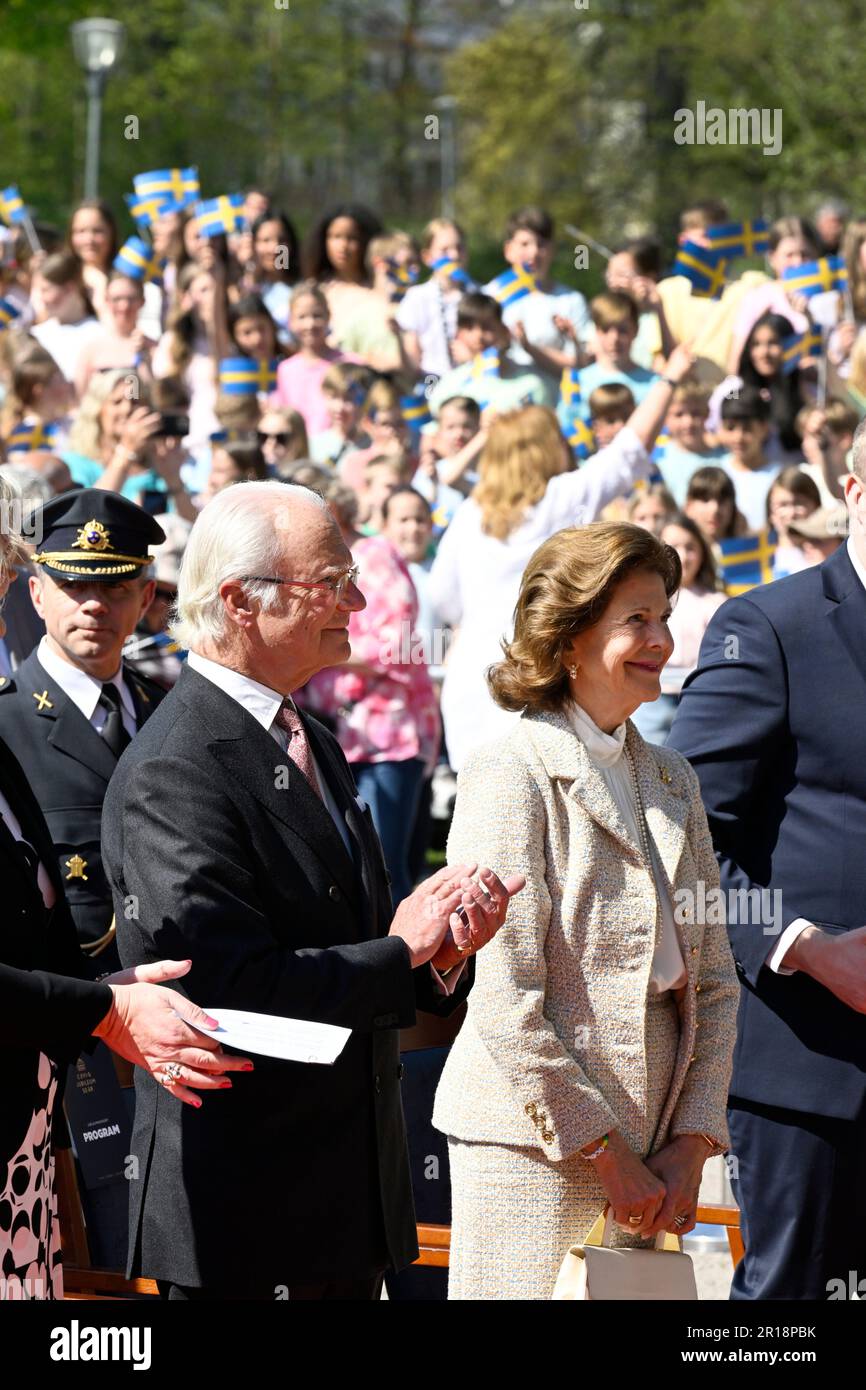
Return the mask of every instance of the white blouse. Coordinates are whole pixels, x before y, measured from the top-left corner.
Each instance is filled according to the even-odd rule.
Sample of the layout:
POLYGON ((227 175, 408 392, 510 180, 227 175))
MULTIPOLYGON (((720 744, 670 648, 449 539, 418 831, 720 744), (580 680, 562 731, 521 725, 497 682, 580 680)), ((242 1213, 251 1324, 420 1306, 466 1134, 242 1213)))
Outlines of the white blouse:
MULTIPOLYGON (((573 702, 566 706, 566 711, 575 732, 585 746, 590 759, 603 778, 636 844, 642 843, 634 786, 627 758, 624 754, 626 723, 617 727, 611 735, 604 733, 581 707, 573 702)), ((652 870, 661 910, 661 929, 654 953, 650 982, 650 990, 657 994, 686 984, 687 974, 679 943, 671 902, 662 867, 648 826, 644 823, 652 870)))

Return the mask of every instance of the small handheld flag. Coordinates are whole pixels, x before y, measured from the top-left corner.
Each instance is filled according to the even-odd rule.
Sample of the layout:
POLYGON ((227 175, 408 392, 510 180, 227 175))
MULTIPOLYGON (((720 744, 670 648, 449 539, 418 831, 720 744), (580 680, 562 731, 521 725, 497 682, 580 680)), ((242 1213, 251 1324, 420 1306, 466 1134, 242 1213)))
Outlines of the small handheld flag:
POLYGON ((715 299, 719 298, 725 285, 728 262, 718 250, 687 240, 678 249, 672 272, 672 274, 683 276, 691 282, 693 295, 715 299))
POLYGON ((186 168, 174 168, 157 170, 135 175, 133 180, 136 196, 147 200, 157 195, 165 198, 166 202, 162 211, 179 211, 197 201, 200 196, 198 169, 193 166, 186 168))
POLYGON ((26 221, 27 215, 25 207, 17 186, 12 185, 0 191, 0 216, 7 225, 21 224, 26 221))
POLYGON ((729 259, 754 256, 766 252, 769 248, 769 229, 767 221, 763 219, 755 219, 708 228, 706 234, 714 249, 722 253, 729 259))
POLYGON ((800 335, 796 333, 785 338, 781 341, 782 355, 782 370, 785 375, 790 374, 799 367, 805 358, 820 356, 823 352, 823 336, 820 327, 812 326, 800 335))
POLYGON ((7 330, 14 319, 20 316, 21 310, 11 301, 6 299, 0 298, 0 331, 7 330))
POLYGON ((393 258, 387 258, 386 265, 386 275, 391 287, 390 298, 391 302, 396 303, 401 301, 409 287, 415 284, 418 279, 418 271, 416 267, 398 264, 393 258))
POLYGON ((764 529, 756 534, 722 539, 719 543, 721 573, 726 593, 730 596, 737 596, 756 586, 771 582, 773 577, 773 562, 778 543, 776 534, 773 530, 764 529))
MULTIPOLYGON (((650 454, 651 461, 657 464, 661 462, 665 459, 667 448, 670 442, 670 434, 663 428, 656 438, 655 442, 650 454)), ((660 474, 659 478, 663 481, 660 474)))
POLYGON ((559 404, 560 408, 566 410, 577 407, 581 398, 580 369, 576 367, 568 367, 563 370, 560 383, 560 397, 559 404))
POLYGON ((468 286, 471 282, 471 278, 457 260, 451 257, 444 256, 437 259, 431 266, 432 272, 447 274, 448 278, 459 285, 468 286))
POLYGON ((432 421, 428 401, 422 385, 417 392, 400 398, 400 406, 403 419, 408 427, 412 437, 413 445, 417 448, 423 427, 432 421))
POLYGON ((7 453, 31 451, 51 446, 59 431, 59 426, 53 423, 47 424, 38 420, 27 422, 23 421, 13 428, 7 440, 6 447, 7 453))
POLYGON ((124 194, 124 198, 128 206, 130 214, 136 222, 140 232, 149 229, 155 220, 165 212, 173 210, 171 198, 164 195, 154 195, 150 197, 141 197, 136 194, 124 194))
POLYGON ((595 440, 593 432, 589 425, 576 414, 565 429, 567 441, 572 450, 575 457, 581 460, 588 458, 595 451, 595 440))
POLYGON ((518 268, 512 267, 495 278, 489 285, 487 291, 500 305, 504 309, 517 302, 537 289, 536 277, 525 265, 518 268))
POLYGON ((219 388, 224 394, 239 395, 254 395, 260 392, 271 392, 276 385, 277 367, 277 359, 264 359, 256 360, 243 356, 221 359, 219 366, 219 388))
POLYGON ((199 231, 209 237, 236 232, 244 225, 245 220, 243 210, 244 196, 241 192, 199 202, 195 206, 195 215, 199 231))
POLYGON ((786 269, 782 274, 785 289, 802 295, 807 298, 830 291, 844 289, 848 284, 848 278, 843 257, 837 255, 823 258, 786 269))
POLYGON ((138 236, 128 239, 116 256, 113 265, 114 269, 136 280, 161 286, 163 273, 168 259, 157 257, 150 245, 138 236))

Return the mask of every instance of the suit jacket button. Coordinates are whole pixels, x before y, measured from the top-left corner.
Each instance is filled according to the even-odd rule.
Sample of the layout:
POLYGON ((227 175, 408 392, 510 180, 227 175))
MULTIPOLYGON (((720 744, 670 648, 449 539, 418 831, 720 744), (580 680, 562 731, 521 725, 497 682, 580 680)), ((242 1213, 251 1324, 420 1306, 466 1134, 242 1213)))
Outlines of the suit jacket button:
POLYGON ((402 1080, 405 1070, 404 1064, 400 1063, 397 1068, 397 1079, 402 1080))
POLYGON ((334 901, 338 900, 340 896, 340 892, 337 886, 332 884, 328 889, 329 897, 334 901))
POLYGON ((537 1108, 534 1102, 530 1102, 525 1105, 524 1110, 526 1114, 534 1119, 537 1113, 537 1108))
POLYGON ((381 1093, 381 1079, 378 1073, 375 1077, 374 1082, 375 1094, 380 1095, 381 1093))
POLYGON ((543 1142, 548 1144, 553 1142, 554 1136, 553 1132, 548 1129, 542 1129, 542 1138, 543 1142))

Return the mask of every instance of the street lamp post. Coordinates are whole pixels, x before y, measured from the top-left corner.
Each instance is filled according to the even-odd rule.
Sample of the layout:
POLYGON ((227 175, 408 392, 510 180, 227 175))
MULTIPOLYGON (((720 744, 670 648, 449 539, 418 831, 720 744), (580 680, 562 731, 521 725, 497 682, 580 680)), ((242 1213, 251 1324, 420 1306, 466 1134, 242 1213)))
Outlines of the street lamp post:
POLYGON ((443 95, 433 101, 433 107, 442 113, 442 127, 440 148, 441 196, 441 215, 443 219, 453 220, 455 213, 456 160, 456 142, 455 113, 458 99, 450 95, 443 95))
POLYGON ((72 24, 70 28, 75 56, 80 66, 84 69, 88 102, 84 194, 86 198, 95 198, 98 193, 102 100, 108 75, 115 66, 123 49, 125 34, 124 26, 120 21, 98 18, 90 18, 72 24))

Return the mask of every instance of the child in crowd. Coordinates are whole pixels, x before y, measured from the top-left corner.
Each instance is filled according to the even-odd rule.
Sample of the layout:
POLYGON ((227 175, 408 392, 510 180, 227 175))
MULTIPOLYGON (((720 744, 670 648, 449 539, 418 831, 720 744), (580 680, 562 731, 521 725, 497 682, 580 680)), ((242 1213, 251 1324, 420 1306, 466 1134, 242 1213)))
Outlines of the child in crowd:
POLYGON ((641 403, 654 382, 659 379, 656 373, 638 365, 631 357, 631 349, 638 332, 638 310, 634 298, 621 291, 605 291, 594 298, 590 306, 590 313, 595 330, 593 342, 596 361, 580 370, 579 381, 582 399, 586 400, 597 386, 613 382, 618 382, 629 387, 637 404, 641 403))
POLYGON ((260 294, 249 292, 228 307, 229 356, 236 354, 246 356, 256 361, 280 359, 285 355, 279 343, 277 325, 260 294))
POLYGON ((329 317, 328 300, 317 284, 308 280, 298 286, 291 302, 290 325, 292 334, 298 344, 298 353, 280 363, 277 375, 277 386, 274 398, 274 404, 295 409, 303 416, 309 437, 329 428, 330 418, 321 383, 333 363, 349 360, 341 350, 328 346, 329 317))
MULTIPOLYGON (((410 287, 397 309, 396 320, 402 331, 405 353, 420 374, 442 377, 456 364, 451 348, 457 332, 457 311, 465 286, 453 278, 453 269, 447 265, 433 273, 425 283, 410 287)), ((449 219, 437 218, 427 224, 421 236, 421 261, 430 268, 443 259, 466 273, 466 248, 464 235, 459 225, 449 219)))
POLYGON ((778 542, 773 565, 773 578, 778 579, 807 567, 809 562, 804 555, 801 547, 790 535, 790 528, 818 510, 821 504, 820 494, 814 480, 795 465, 783 468, 772 484, 767 497, 767 525, 776 532, 778 542))
POLYGON ((795 331, 790 320, 768 312, 756 322, 747 338, 735 374, 728 377, 716 388, 710 399, 708 428, 711 433, 718 432, 721 401, 745 385, 755 389, 769 402, 770 431, 765 449, 767 460, 780 464, 802 457, 802 447, 796 419, 806 396, 804 375, 799 367, 786 373, 783 369, 783 342, 795 331))
POLYGON ((417 270, 419 263, 419 251, 414 239, 405 232, 398 231, 373 237, 367 249, 367 265, 378 307, 377 313, 370 302, 365 302, 361 313, 345 318, 339 340, 343 349, 361 358, 373 369, 381 372, 404 371, 411 380, 415 375, 415 363, 405 352, 394 297, 395 286, 390 274, 395 266, 408 271, 417 270))
POLYGON ((282 343, 289 342, 288 325, 292 288, 299 279, 299 252, 297 234, 289 218, 279 210, 267 209, 254 220, 251 227, 251 236, 253 257, 245 278, 248 285, 261 299, 277 330, 282 343))
POLYGON ((83 279, 81 261, 73 251, 60 251, 46 257, 34 272, 31 293, 36 319, 30 332, 54 359, 67 381, 74 383, 80 355, 87 344, 102 331, 83 279))
POLYGON ((337 363, 330 367, 323 379, 321 389, 330 420, 330 427, 316 435, 310 441, 309 457, 318 462, 325 462, 337 469, 348 452, 368 450, 373 441, 362 425, 362 417, 371 382, 371 373, 364 365, 350 363, 337 363))
MULTIPOLYGON (((589 330, 589 317, 585 297, 573 288, 554 282, 550 274, 554 253, 554 222, 548 211, 536 206, 527 206, 511 214, 507 222, 503 248, 504 257, 509 266, 518 271, 524 267, 535 277, 535 290, 506 307, 501 316, 513 339, 509 357, 521 366, 559 379, 564 368, 576 365, 580 344, 589 330)), ((485 293, 491 293, 491 283, 483 287, 485 293)))
POLYGON ((301 459, 306 459, 310 456, 308 438, 303 418, 298 411, 284 408, 268 408, 263 413, 258 425, 258 438, 271 476, 284 477, 288 466, 301 459))
POLYGON ((364 448, 352 448, 343 454, 338 465, 338 472, 342 481, 360 493, 364 488, 365 469, 370 460, 382 454, 411 454, 411 436, 402 412, 400 392, 388 378, 376 378, 367 394, 363 408, 361 426, 370 443, 364 448))
POLYGON ((503 325, 501 309, 496 300, 481 292, 471 292, 462 297, 458 309, 455 348, 465 360, 461 365, 453 368, 442 377, 429 396, 429 409, 435 417, 444 401, 459 395, 470 396, 481 405, 492 405, 498 413, 513 409, 528 403, 547 404, 551 394, 551 387, 536 374, 510 359, 505 353, 509 337, 503 325), (485 351, 492 348, 500 350, 494 373, 488 374, 480 357, 485 351))
POLYGON ((843 482, 849 470, 848 460, 859 418, 856 410, 839 399, 830 398, 824 409, 808 406, 803 408, 797 418, 797 427, 802 437, 803 456, 806 461, 797 466, 812 478, 818 488, 822 507, 830 507, 843 498, 843 482))
POLYGON ((320 285, 327 298, 332 343, 340 344, 343 325, 368 312, 378 313, 377 296, 372 292, 371 280, 366 264, 367 251, 370 241, 382 231, 381 223, 371 210, 359 204, 341 204, 330 209, 321 217, 309 234, 302 255, 304 275, 320 285))
POLYGON ((663 428, 669 437, 658 460, 658 465, 667 487, 680 507, 684 504, 690 478, 695 469, 725 456, 727 452, 724 446, 711 443, 706 432, 709 411, 710 389, 696 381, 687 379, 675 388, 663 428))
POLYGON ((206 450, 210 436, 219 427, 215 411, 217 394, 217 361, 227 355, 226 302, 222 284, 214 274, 193 261, 182 269, 178 275, 175 305, 169 317, 169 324, 153 355, 152 368, 154 377, 180 376, 190 394, 190 430, 188 446, 194 456, 206 450))
POLYGON ((615 291, 622 291, 631 295, 639 310, 639 326, 637 335, 631 349, 631 357, 638 365, 651 370, 661 370, 675 343, 668 326, 658 288, 662 272, 662 252, 660 243, 652 237, 638 237, 623 243, 608 262, 605 274, 607 289, 615 291))
POLYGON ((638 491, 628 504, 627 511, 627 520, 649 531, 659 538, 665 527, 676 513, 677 509, 675 501, 664 485, 659 483, 652 483, 638 491))
POLYGON ((418 472, 414 481, 416 490, 423 494, 432 510, 434 528, 437 538, 446 529, 456 510, 478 481, 478 475, 475 467, 487 437, 487 429, 481 427, 481 414, 478 404, 470 397, 453 397, 441 406, 437 424, 422 435, 418 472))
POLYGON ((102 330, 87 342, 79 355, 75 383, 78 399, 82 397, 93 372, 116 367, 130 367, 146 378, 150 376, 151 355, 157 345, 155 340, 145 335, 138 326, 139 316, 144 305, 144 292, 142 282, 120 272, 112 272, 104 289, 103 300, 102 330))
POLYGON ((730 453, 719 464, 729 475, 734 485, 737 507, 745 517, 750 531, 756 533, 766 525, 766 500, 771 485, 779 471, 779 465, 768 461, 764 451, 769 432, 770 405, 754 387, 743 386, 736 395, 724 399, 721 404, 720 439, 730 453))
POLYGON ((384 522, 383 510, 387 498, 397 487, 409 484, 414 472, 414 461, 408 454, 401 452, 390 452, 373 457, 365 466, 363 487, 359 495, 359 517, 362 522, 360 529, 363 535, 374 535, 381 532, 384 522))
POLYGON ((104 318, 105 294, 114 259, 119 248, 118 230, 114 215, 108 203, 99 198, 92 198, 79 203, 72 215, 68 230, 68 245, 81 262, 83 281, 95 310, 100 318, 104 318))
POLYGON ((73 404, 73 392, 52 356, 33 338, 23 335, 13 346, 9 371, 9 387, 0 417, 0 434, 7 448, 14 447, 10 457, 15 458, 15 445, 27 444, 28 449, 51 446, 54 452, 65 445, 67 418, 73 404))
POLYGON ((809 303, 800 295, 792 294, 783 277, 784 272, 816 258, 818 254, 818 237, 811 224, 801 217, 784 217, 773 223, 769 231, 769 246, 765 260, 774 278, 763 277, 763 282, 743 296, 734 322, 728 360, 729 371, 736 372, 745 343, 758 320, 769 314, 790 319, 793 332, 803 333, 810 327, 810 317, 804 312, 809 303))
POLYGON ((268 476, 266 462, 258 444, 250 442, 219 443, 213 448, 208 484, 202 495, 203 506, 227 486, 243 481, 264 481, 268 476))
POLYGON ((434 681, 442 679, 441 659, 443 655, 441 640, 437 645, 436 633, 442 631, 429 591, 429 574, 433 558, 433 521, 429 505, 419 491, 405 483, 390 491, 382 506, 383 525, 382 533, 398 552, 407 565, 418 595, 418 616, 416 631, 421 641, 423 655, 434 681))
POLYGON ((734 485, 729 476, 720 466, 708 465, 696 470, 689 482, 684 511, 697 525, 713 547, 721 540, 748 534, 749 529, 746 520, 737 509, 734 485))
POLYGON ((588 404, 590 421, 597 449, 603 448, 610 444, 631 416, 635 408, 635 399, 630 389, 621 383, 613 382, 596 387, 590 394, 588 404))
POLYGON ((668 625, 674 644, 673 652, 662 673, 660 697, 656 701, 642 705, 632 718, 643 737, 650 743, 664 744, 671 727, 684 681, 698 663, 702 639, 712 616, 725 601, 726 595, 718 591, 716 567, 710 544, 695 522, 682 512, 672 516, 662 529, 660 540, 677 551, 682 565, 682 578, 668 625))

